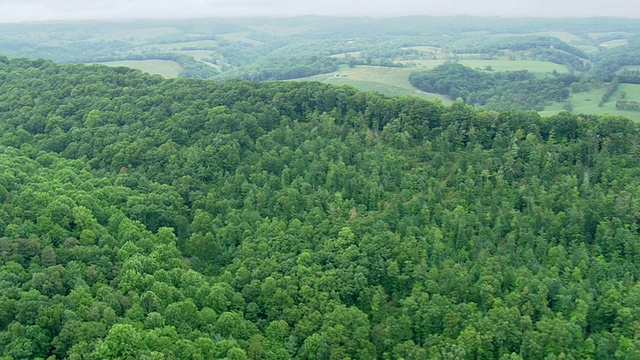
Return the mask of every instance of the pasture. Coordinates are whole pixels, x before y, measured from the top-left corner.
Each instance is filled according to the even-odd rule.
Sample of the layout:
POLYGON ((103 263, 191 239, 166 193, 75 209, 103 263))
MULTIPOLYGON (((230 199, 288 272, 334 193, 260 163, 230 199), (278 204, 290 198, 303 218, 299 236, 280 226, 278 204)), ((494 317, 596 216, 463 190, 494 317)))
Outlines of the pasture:
POLYGON ((625 98, 629 100, 640 101, 640 84, 619 84, 617 90, 612 95, 610 101, 614 101, 622 98, 622 92, 626 93, 625 98))
POLYGON ((201 61, 205 58, 208 58, 215 54, 215 52, 211 50, 184 50, 180 51, 176 52, 178 53, 192 57, 196 60, 201 61))
POLYGON ((597 46, 591 45, 581 44, 577 44, 572 46, 579 49, 583 51, 588 54, 593 53, 594 53, 600 50, 597 46))
POLYGON ((617 40, 613 40, 602 42, 600 45, 601 47, 612 48, 620 46, 626 45, 630 42, 626 39, 615 39, 617 40))
POLYGON ((591 38, 595 40, 599 40, 604 38, 619 37, 623 38, 624 37, 632 36, 634 34, 633 33, 621 31, 611 31, 607 32, 589 32, 587 35, 591 38))
MULTIPOLYGON (((503 60, 461 59, 457 63, 476 69, 484 70, 486 68, 490 66, 493 71, 510 71, 527 70, 533 73, 552 73, 554 70, 560 73, 566 73, 569 71, 566 66, 546 61, 530 60, 503 60)), ((412 60, 408 61, 400 61, 400 63, 411 64, 416 64, 414 71, 427 70, 432 69, 439 65, 443 64, 448 60, 412 60)))
MULTIPOLYGON (((606 114, 619 115, 627 117, 636 121, 640 121, 640 112, 616 109, 615 105, 616 101, 620 99, 623 91, 626 92, 626 99, 631 100, 640 101, 640 85, 628 84, 620 84, 617 90, 611 96, 608 102, 604 103, 603 106, 598 106, 603 94, 605 93, 605 86, 581 93, 571 94, 568 102, 573 108, 572 113, 579 114, 596 114, 601 115, 606 114)), ((539 113, 544 116, 550 116, 558 113, 564 110, 564 106, 568 103, 554 103, 539 113)))
MULTIPOLYGON (((361 90, 378 92, 388 95, 408 94, 430 99, 437 98, 448 104, 452 102, 449 98, 443 95, 424 92, 413 87, 409 81, 409 77, 413 72, 432 69, 439 65, 444 64, 447 60, 420 60, 404 61, 400 63, 412 64, 416 67, 400 68, 358 65, 352 68, 343 65, 335 72, 297 79, 294 80, 309 80, 338 85, 351 85, 361 90)), ((555 71, 562 73, 569 72, 565 66, 545 61, 527 60, 491 60, 463 59, 458 63, 477 69, 483 70, 489 66, 495 71, 506 71, 527 70, 537 74, 549 73, 555 71)), ((560 111, 563 105, 559 105, 560 111)))
POLYGON ((199 41, 194 41, 178 42, 166 44, 151 45, 150 47, 163 51, 173 51, 189 49, 213 49, 218 46, 218 42, 214 40, 197 40, 199 41))
POLYGON ((464 65, 475 69, 476 68, 485 69, 488 65, 495 71, 510 71, 527 70, 533 73, 552 73, 554 70, 560 73, 565 73, 569 71, 566 66, 546 61, 528 60, 461 60, 460 63, 464 65))
MULTIPOLYGON (((413 95, 431 99, 439 99, 446 104, 453 103, 450 99, 443 95, 423 92, 414 88, 409 82, 408 78, 411 73, 416 71, 433 68, 443 63, 443 60, 421 60, 416 62, 421 66, 414 68, 395 68, 372 66, 356 66, 352 69, 344 65, 336 72, 308 77, 294 80, 309 80, 338 85, 350 85, 362 90, 379 92, 388 95, 413 95)), ((550 105, 539 113, 543 116, 550 116, 565 110, 565 106, 570 103, 573 108, 572 112, 578 114, 609 114, 625 116, 640 122, 640 112, 635 112, 615 109, 615 101, 621 98, 622 91, 626 92, 626 99, 640 101, 640 85, 620 84, 618 89, 602 107, 598 106, 606 87, 604 86, 582 93, 572 94, 567 102, 557 102, 550 105)), ((529 60, 461 60, 460 63, 470 67, 483 69, 487 66, 491 66, 494 71, 528 70, 535 73, 548 73, 554 70, 561 72, 569 72, 564 66, 548 62, 529 60)))
POLYGON ((264 44, 263 42, 249 38, 251 32, 238 32, 223 34, 216 35, 216 38, 227 41, 232 42, 237 42, 244 43, 252 45, 260 45, 264 44))
POLYGON ((353 68, 343 66, 337 71, 332 73, 313 76, 294 80, 304 80, 319 81, 325 83, 337 85, 350 85, 362 90, 379 92, 388 95, 413 95, 425 98, 432 99, 436 98, 440 99, 445 103, 451 103, 450 99, 443 95, 424 92, 413 87, 408 80, 409 76, 416 69, 404 68, 394 68, 374 66, 357 66, 353 68))
POLYGON ((569 43, 583 42, 585 39, 575 34, 569 32, 563 31, 551 31, 547 32, 533 33, 533 35, 551 36, 557 38, 562 41, 569 43))
POLYGON ((96 64, 111 66, 115 67, 120 66, 128 67, 140 70, 147 73, 160 75, 166 78, 176 78, 182 70, 182 67, 177 62, 168 60, 126 60, 124 61, 118 61, 100 62, 96 64))

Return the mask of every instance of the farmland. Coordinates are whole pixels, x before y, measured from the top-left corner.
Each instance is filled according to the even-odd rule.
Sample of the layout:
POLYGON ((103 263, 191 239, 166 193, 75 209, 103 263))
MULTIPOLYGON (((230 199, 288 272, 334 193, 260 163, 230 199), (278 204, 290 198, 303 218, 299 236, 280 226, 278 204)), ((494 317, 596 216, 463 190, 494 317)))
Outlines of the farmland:
POLYGON ((180 65, 176 61, 158 60, 128 60, 124 61, 115 61, 96 63, 113 67, 122 66, 137 69, 147 73, 160 75, 166 78, 173 78, 177 77, 182 69, 180 65))
MULTIPOLYGON (((545 104, 542 115, 568 109, 574 112, 613 113, 637 118, 636 114, 615 109, 615 99, 619 99, 619 94, 613 94, 611 101, 598 106, 610 75, 625 69, 636 70, 640 67, 640 56, 626 56, 635 52, 640 25, 637 21, 596 19, 587 20, 567 19, 561 20, 503 19, 498 23, 495 19, 441 18, 416 17, 378 19, 305 17, 301 18, 201 19, 186 22, 179 20, 154 20, 134 22, 11 24, 0 25, 0 53, 10 56, 41 57, 63 63, 99 63, 111 66, 126 66, 170 78, 179 76, 224 81, 235 78, 258 81, 271 80, 317 81, 338 85, 350 85, 363 90, 379 92, 388 95, 413 95, 426 98, 438 98, 447 104, 452 100, 443 95, 424 92, 413 87, 409 81, 411 73, 429 70, 448 62, 455 62, 488 74, 526 70, 540 80, 561 74, 574 74, 581 77, 597 76, 601 83, 572 91, 567 101, 545 104), (613 61, 607 59, 607 54, 612 54, 613 61)), ((630 99, 635 96, 633 88, 623 84, 630 99)))
MULTIPOLYGON (((335 72, 297 79, 305 81, 309 80, 338 85, 350 85, 366 91, 374 91, 389 95, 397 95, 401 94, 414 95, 426 98, 438 98, 449 104, 452 100, 443 95, 424 92, 417 89, 411 85, 408 79, 410 74, 416 71, 432 69, 443 64, 448 60, 439 60, 425 60, 405 61, 416 66, 403 68, 374 66, 356 66, 352 68, 343 65, 335 72)), ((460 60, 459 63, 472 68, 483 70, 489 68, 493 71, 509 71, 526 70, 539 74, 546 74, 556 71, 560 73, 568 72, 566 66, 544 61, 528 60, 460 60)))
POLYGON ((594 114, 601 115, 608 114, 624 116, 640 122, 640 112, 616 109, 615 102, 621 98, 624 91, 626 94, 625 98, 631 100, 640 101, 640 85, 628 84, 620 84, 618 88, 612 95, 609 100, 601 106, 598 105, 605 91, 604 86, 599 88, 592 89, 587 92, 583 92, 571 95, 568 101, 564 103, 555 103, 547 107, 540 114, 544 116, 549 116, 564 110, 566 105, 570 103, 573 113, 582 114, 594 114))
POLYGON ((442 100, 446 103, 451 103, 449 99, 442 95, 423 92, 413 87, 408 80, 409 75, 414 71, 413 69, 380 67, 372 66, 359 66, 352 68, 344 66, 337 71, 332 73, 313 76, 297 80, 312 81, 318 81, 330 84, 339 85, 350 85, 366 91, 374 91, 389 95, 414 95, 426 98, 438 98, 442 100))

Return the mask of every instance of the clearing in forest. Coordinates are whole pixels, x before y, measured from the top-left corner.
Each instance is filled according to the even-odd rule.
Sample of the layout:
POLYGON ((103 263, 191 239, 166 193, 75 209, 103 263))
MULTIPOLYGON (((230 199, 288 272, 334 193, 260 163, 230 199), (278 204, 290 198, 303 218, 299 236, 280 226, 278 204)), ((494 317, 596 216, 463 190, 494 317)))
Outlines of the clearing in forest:
POLYGON ((182 70, 182 67, 177 62, 168 60, 125 60, 123 61, 113 61, 96 63, 98 64, 116 67, 119 66, 123 66, 141 70, 142 71, 147 73, 160 75, 166 78, 176 78, 182 70))

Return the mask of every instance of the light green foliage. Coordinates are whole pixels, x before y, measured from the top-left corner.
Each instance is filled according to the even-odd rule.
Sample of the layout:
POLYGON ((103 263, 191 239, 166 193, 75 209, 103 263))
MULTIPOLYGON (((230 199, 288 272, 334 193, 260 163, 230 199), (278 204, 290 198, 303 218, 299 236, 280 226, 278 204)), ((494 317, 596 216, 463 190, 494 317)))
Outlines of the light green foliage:
POLYGON ((60 66, 44 61, 0 59, 0 129, 0 330, 0 357, 22 358, 361 359, 528 359, 637 357, 640 308, 638 214, 640 127, 629 118, 561 113, 545 119, 535 112, 478 110, 459 101, 449 106, 415 97, 391 97, 313 82, 212 82, 180 79, 164 80, 122 68, 60 66))
POLYGON ((138 357, 143 347, 142 339, 138 331, 130 325, 124 324, 115 324, 109 331, 104 341, 98 344, 95 351, 95 355, 97 359, 125 359, 138 357))

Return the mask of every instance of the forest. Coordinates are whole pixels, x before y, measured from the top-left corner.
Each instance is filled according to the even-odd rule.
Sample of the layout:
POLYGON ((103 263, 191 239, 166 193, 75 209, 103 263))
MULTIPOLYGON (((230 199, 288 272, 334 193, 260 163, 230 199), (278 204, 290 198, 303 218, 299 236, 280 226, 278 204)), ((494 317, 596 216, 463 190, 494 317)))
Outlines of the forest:
POLYGON ((417 88, 424 91, 447 95, 453 99, 460 99, 466 103, 480 105, 495 110, 507 110, 511 109, 528 110, 543 110, 546 102, 566 100, 569 96, 571 85, 581 80, 579 76, 568 74, 555 74, 551 77, 536 79, 535 75, 526 70, 491 73, 472 69, 463 65, 455 63, 447 63, 437 67, 430 71, 416 72, 409 77, 409 81, 417 88))
POLYGON ((569 114, 542 117, 534 111, 476 109, 459 101, 451 105, 409 96, 389 96, 313 82, 255 82, 232 80, 220 83, 194 79, 165 79, 122 67, 61 65, 45 60, 0 57, 0 354, 4 359, 640 359, 640 196, 640 126, 624 117, 569 114))

